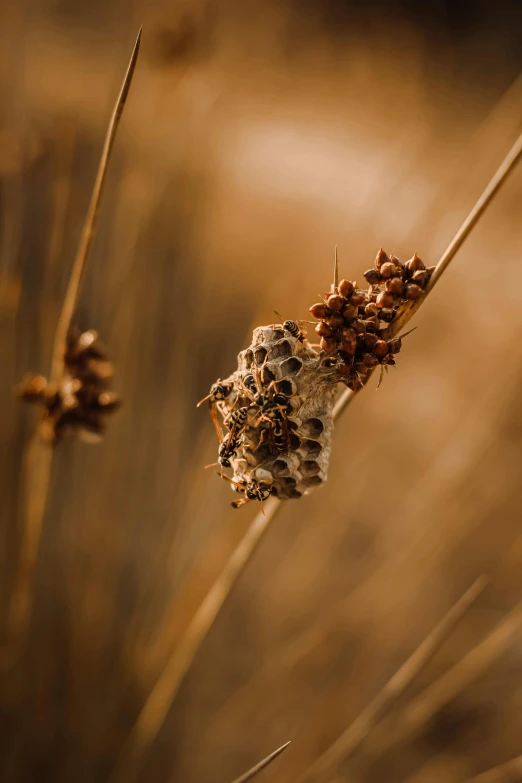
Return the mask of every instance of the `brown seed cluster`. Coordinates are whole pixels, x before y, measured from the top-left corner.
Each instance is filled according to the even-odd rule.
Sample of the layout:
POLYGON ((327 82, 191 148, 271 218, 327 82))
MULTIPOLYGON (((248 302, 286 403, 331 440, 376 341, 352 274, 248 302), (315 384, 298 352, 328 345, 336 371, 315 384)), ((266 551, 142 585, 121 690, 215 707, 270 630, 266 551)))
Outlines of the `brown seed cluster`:
POLYGON ((93 330, 80 333, 75 330, 70 332, 64 362, 64 371, 62 377, 56 382, 48 381, 44 376, 31 374, 26 376, 17 391, 19 397, 26 401, 40 403, 44 408, 44 415, 41 425, 41 432, 45 439, 56 442, 69 430, 82 432, 98 438, 102 435, 105 429, 105 417, 120 406, 120 397, 110 390, 114 369, 98 339, 97 333, 93 330))
POLYGON ((373 268, 366 271, 364 276, 369 285, 364 289, 358 288, 356 282, 342 280, 331 293, 325 295, 324 300, 311 306, 310 311, 319 322, 315 330, 321 339, 320 344, 321 350, 330 357, 340 376, 340 380, 352 390, 360 388, 371 371, 379 365, 384 368, 395 365, 394 355, 401 351, 401 338, 392 336, 391 325, 406 303, 416 300, 421 296, 432 274, 433 267, 428 269, 416 254, 403 264, 394 256, 389 256, 381 249, 376 257, 373 268))

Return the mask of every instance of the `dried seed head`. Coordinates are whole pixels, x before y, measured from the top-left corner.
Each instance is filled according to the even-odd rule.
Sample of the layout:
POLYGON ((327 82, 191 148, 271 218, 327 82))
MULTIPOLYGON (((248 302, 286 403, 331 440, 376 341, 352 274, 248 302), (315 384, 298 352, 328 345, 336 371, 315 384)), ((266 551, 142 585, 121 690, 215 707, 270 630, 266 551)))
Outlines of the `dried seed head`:
POLYGON ((309 311, 313 316, 315 318, 321 319, 329 317, 332 314, 330 309, 323 303, 316 303, 309 308, 309 311))
POLYGON ((415 271, 412 277, 413 282, 418 285, 424 288, 428 281, 430 276, 428 271, 424 269, 425 270, 419 270, 415 271))
POLYGON ((395 314, 393 309, 387 308, 382 308, 380 311, 379 315, 380 319, 384 321, 390 323, 393 319, 395 314))
POLYGON ((383 249, 380 249, 375 259, 374 264, 376 269, 379 271, 384 264, 389 262, 389 258, 383 249))
POLYGON ((315 332, 322 337, 331 337, 333 333, 333 330, 326 322, 322 321, 315 327, 315 332))
POLYGON ((405 298, 409 300, 415 300, 421 297, 423 292, 421 287, 415 284, 408 284, 405 290, 405 298))
POLYGON ((336 349, 337 345, 336 341, 332 338, 328 337, 322 337, 320 342, 320 346, 323 351, 327 354, 332 354, 336 349))
POLYGON ((359 306, 365 304, 365 295, 363 291, 356 291, 352 296, 350 302, 354 305, 359 306))
POLYGON ((71 330, 68 340, 62 377, 51 384, 42 376, 30 376, 23 384, 19 394, 25 400, 39 402, 44 408, 44 417, 41 427, 41 434, 47 439, 56 441, 68 430, 86 431, 101 434, 105 427, 104 417, 120 406, 120 398, 107 388, 113 373, 113 367, 106 357, 105 351, 99 343, 97 334, 93 329, 81 334, 76 330, 71 330))
POLYGON ((376 305, 380 308, 390 308, 394 302, 394 298, 392 294, 386 291, 382 291, 377 297, 376 305))
POLYGON ((387 342, 388 350, 390 354, 396 354, 400 352, 402 345, 402 338, 395 338, 387 342))
POLYGON ((389 351, 389 347, 385 340, 377 340, 373 346, 373 350, 374 354, 378 357, 382 357, 386 355, 389 351))
POLYGON ((425 266, 421 259, 415 254, 410 260, 406 262, 405 266, 412 272, 419 270, 424 270, 425 266))
POLYGON ((375 302, 372 302, 365 306, 365 315, 368 316, 375 316, 379 315, 379 308, 375 302))
POLYGON ((386 291, 394 295, 401 295, 404 290, 404 283, 400 277, 393 277, 386 282, 386 291))
POLYGON ((364 272, 364 276, 367 282, 371 285, 376 285, 380 283, 382 279, 380 272, 376 269, 369 269, 364 272))
POLYGON ((335 312, 339 312, 345 304, 345 299, 337 294, 331 294, 327 300, 327 304, 330 309, 335 312))
POLYGON ((349 299, 353 293, 355 288, 354 284, 350 281, 343 279, 339 285, 339 292, 342 297, 349 299))
POLYGON ((335 330, 343 326, 344 322, 343 316, 339 313, 334 313, 326 319, 326 323, 334 330, 335 330))
POLYGON ((380 273, 382 278, 386 279, 390 278, 394 275, 398 268, 392 262, 387 262, 381 266, 380 273))
POLYGON ((349 321, 356 317, 358 313, 358 309, 357 306, 349 302, 344 308, 342 313, 345 321, 349 321))

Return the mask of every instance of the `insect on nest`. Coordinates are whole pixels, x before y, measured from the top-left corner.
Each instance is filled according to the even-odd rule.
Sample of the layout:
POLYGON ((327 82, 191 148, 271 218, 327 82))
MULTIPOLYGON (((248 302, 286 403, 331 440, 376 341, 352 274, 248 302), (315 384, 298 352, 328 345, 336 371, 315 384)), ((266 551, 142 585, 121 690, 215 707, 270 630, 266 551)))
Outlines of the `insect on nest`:
POLYGON ((339 382, 353 390, 361 388, 378 365, 382 373, 395 364, 395 356, 402 348, 402 338, 394 336, 394 324, 410 302, 420 297, 432 273, 416 255, 404 264, 380 250, 371 269, 363 274, 369 286, 360 289, 355 281, 338 280, 336 255, 334 279, 330 292, 309 309, 318 322, 314 328, 320 339, 319 345, 309 343, 304 321, 285 320, 277 313, 282 323, 255 328, 250 346, 239 353, 237 370, 225 380, 219 379, 199 405, 208 400, 211 415, 219 440, 218 459, 221 475, 242 497, 232 504, 237 508, 252 500, 265 501, 271 494, 283 499, 297 499, 323 483, 327 477, 333 430, 333 409, 339 382), (233 469, 232 477, 225 475, 225 469, 233 469))

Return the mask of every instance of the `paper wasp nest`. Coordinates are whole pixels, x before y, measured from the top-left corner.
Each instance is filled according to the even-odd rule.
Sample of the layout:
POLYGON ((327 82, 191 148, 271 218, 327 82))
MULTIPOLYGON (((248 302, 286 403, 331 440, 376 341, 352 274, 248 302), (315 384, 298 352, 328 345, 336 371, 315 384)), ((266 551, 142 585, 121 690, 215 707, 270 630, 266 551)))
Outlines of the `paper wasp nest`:
POLYGON ((270 422, 248 422, 242 433, 242 438, 235 457, 231 459, 235 479, 248 483, 253 480, 269 484, 272 493, 282 499, 299 498, 308 490, 321 484, 326 478, 330 453, 333 428, 332 410, 335 396, 335 382, 331 369, 324 367, 321 356, 306 343, 278 325, 255 328, 251 345, 238 355, 238 370, 227 380, 234 383, 233 390, 221 405, 225 415, 250 402, 244 393, 244 379, 253 372, 257 372, 265 390, 270 387, 288 398, 291 409, 285 416, 287 428, 288 449, 278 454, 269 439, 270 422))

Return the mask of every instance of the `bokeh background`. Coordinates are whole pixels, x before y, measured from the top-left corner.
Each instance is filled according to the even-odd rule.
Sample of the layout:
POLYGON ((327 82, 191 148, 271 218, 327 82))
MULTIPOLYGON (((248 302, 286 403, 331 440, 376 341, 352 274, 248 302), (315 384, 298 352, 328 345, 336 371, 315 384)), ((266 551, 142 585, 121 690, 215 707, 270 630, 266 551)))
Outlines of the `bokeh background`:
MULTIPOLYGON (((290 318, 306 318, 308 308, 331 283, 333 247, 338 244, 342 276, 361 280, 380 246, 406 260, 416 251, 427 264, 435 263, 522 127, 522 3, 517 0, 103 0, 3 0, 0 30, 0 301, 2 369, 0 385, 0 602, 3 645, 23 529, 24 457, 38 414, 13 398, 12 389, 27 370, 48 374, 54 330, 109 118, 139 24, 144 26, 142 50, 111 165, 98 232, 75 319, 82 328, 96 327, 117 365, 117 386, 125 403, 98 447, 68 439, 57 448, 33 589, 33 613, 23 647, 0 674, 0 781, 108 782, 138 714, 191 617, 258 509, 231 510, 231 491, 203 466, 213 460, 217 441, 208 415, 194 406, 217 377, 228 375, 255 325, 272 322, 274 307, 290 318)), ((477 576, 489 572, 490 584, 466 618, 395 708, 393 715, 482 641, 522 598, 522 352, 522 170, 515 172, 420 312, 394 370, 377 391, 373 383, 360 394, 337 427, 328 484, 307 498, 285 505, 212 626, 151 749, 126 779, 152 783, 228 783, 288 738, 293 745, 264 774, 265 781, 295 781, 350 723, 477 576)), ((378 732, 326 782, 457 783, 522 753, 522 627, 416 735, 391 744, 378 732)))

